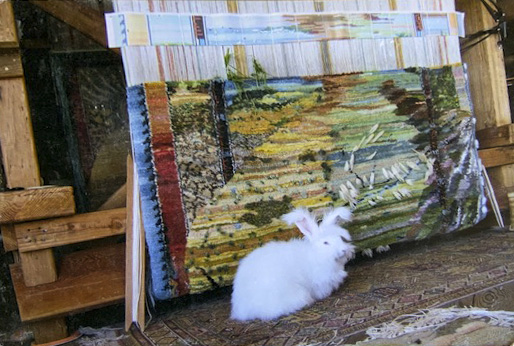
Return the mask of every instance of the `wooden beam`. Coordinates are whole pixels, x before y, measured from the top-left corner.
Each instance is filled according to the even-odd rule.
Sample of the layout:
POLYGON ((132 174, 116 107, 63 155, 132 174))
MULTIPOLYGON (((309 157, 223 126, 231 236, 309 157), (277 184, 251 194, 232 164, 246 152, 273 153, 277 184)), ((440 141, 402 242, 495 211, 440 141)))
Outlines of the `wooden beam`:
POLYGON ((514 145, 509 146, 492 148, 487 149, 483 149, 479 150, 479 155, 482 161, 482 164, 487 168, 509 165, 514 164, 514 145))
POLYGON ((27 253, 20 253, 20 259, 23 275, 24 284, 28 287, 51 283, 56 281, 58 276, 55 258, 51 249, 46 249, 44 250, 35 251, 27 253))
POLYGON ((23 71, 20 54, 18 49, 2 49, 0 52, 0 78, 23 77, 23 71))
MULTIPOLYGON (((508 93, 506 79, 505 67, 503 57, 503 51, 499 49, 497 44, 498 38, 495 34, 491 36, 479 44, 464 53, 462 57, 464 62, 468 64, 469 83, 471 95, 477 120, 477 128, 480 129, 503 125, 511 123, 511 118, 508 93)), ((484 29, 489 29, 496 24, 492 17, 483 5, 480 0, 456 0, 456 6, 457 10, 465 12, 465 25, 466 33, 471 34, 484 29)))
POLYGON ((9 48, 18 47, 18 41, 13 10, 10 1, 1 1, 0 4, 0 48, 9 48))
MULTIPOLYGON (((503 57, 503 51, 497 47, 498 38, 496 34, 490 37, 463 54, 463 61, 468 64, 469 86, 477 122, 477 130, 510 124, 511 117, 508 92, 507 88, 505 67, 503 57)), ((456 9, 465 13, 465 30, 469 34, 493 27, 496 23, 483 5, 480 0, 456 0, 456 9)), ((489 177, 501 186, 500 190, 514 186, 514 165, 507 165, 488 168, 489 177)))
POLYGON ((72 187, 66 187, 46 186, 46 187, 26 189, 24 190, 4 192, 0 193, 0 223, 13 223, 63 216, 71 215, 75 213, 75 206, 72 187))
POLYGON ((79 1, 67 0, 30 0, 31 3, 37 6, 46 12, 74 28, 103 46, 107 48, 107 41, 104 14, 86 5, 81 4, 79 1))
POLYGON ((0 142, 4 167, 8 188, 21 187, 41 186, 39 168, 34 140, 25 84, 23 78, 0 79, 0 142))
POLYGON ((46 249, 85 241, 98 239, 125 233, 126 219, 126 208, 117 209, 74 215, 73 216, 16 224, 15 229, 18 246, 20 253, 28 252, 42 249, 46 249))
POLYGON ((74 252, 63 257, 60 265, 59 278, 54 282, 42 286, 28 287, 24 284, 22 270, 19 264, 11 265, 10 269, 19 309, 21 321, 34 321, 62 316, 104 306, 115 303, 122 302, 124 297, 125 261, 124 254, 125 244, 121 243, 106 247, 98 247, 86 250, 74 252))
POLYGON ((508 124, 502 126, 483 129, 476 132, 476 135, 480 145, 480 149, 493 148, 495 147, 506 146, 514 144, 514 124, 508 124))
POLYGON ((17 250, 17 243, 15 230, 13 224, 8 224, 0 226, 0 228, 2 235, 4 250, 7 252, 17 250))

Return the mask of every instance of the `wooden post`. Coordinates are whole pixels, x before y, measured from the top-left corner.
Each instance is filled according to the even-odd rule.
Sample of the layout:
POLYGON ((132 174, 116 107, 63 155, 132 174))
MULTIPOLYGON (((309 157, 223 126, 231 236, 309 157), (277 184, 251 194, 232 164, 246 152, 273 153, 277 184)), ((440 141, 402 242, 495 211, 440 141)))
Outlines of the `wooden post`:
MULTIPOLYGON (((2 152, 3 164, 8 188, 41 186, 41 180, 34 139, 24 77, 20 77, 0 79, 0 144, 2 152)), ((46 254, 41 253, 38 257, 39 263, 30 265, 31 259, 26 257, 21 260, 27 267, 29 277, 32 269, 39 268, 34 277, 42 283, 47 283, 55 280, 56 270, 52 250, 45 250, 46 254)), ((13 42, 18 43, 18 39, 16 35, 14 16, 11 1, 0 2, 1 33, 0 37, 9 41, 0 46, 12 46, 13 42)), ((39 282, 31 280, 35 285, 39 282)))
POLYGON ((35 339, 38 344, 44 344, 53 342, 64 338, 68 335, 67 330, 66 319, 58 317, 60 318, 56 318, 46 319, 41 321, 35 322, 31 324, 35 339))
MULTIPOLYGON (((463 54, 463 61, 468 64, 468 70, 471 95, 477 120, 477 129, 482 129, 501 126, 511 123, 511 117, 506 79, 503 51, 498 46, 498 35, 493 35, 463 54)), ((485 29, 489 29, 496 24, 480 0, 456 0, 456 6, 457 10, 465 12, 465 23, 467 35, 485 29)), ((514 165, 501 166, 488 169, 489 175, 494 184, 498 195, 514 186, 514 165)))

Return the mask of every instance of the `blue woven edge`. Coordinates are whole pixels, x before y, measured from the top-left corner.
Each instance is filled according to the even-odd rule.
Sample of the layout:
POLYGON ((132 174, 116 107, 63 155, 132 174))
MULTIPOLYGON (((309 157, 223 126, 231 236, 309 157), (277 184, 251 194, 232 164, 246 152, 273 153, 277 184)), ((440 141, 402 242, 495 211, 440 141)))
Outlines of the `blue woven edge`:
POLYGON ((140 191, 142 220, 145 230, 145 237, 149 252, 149 268, 151 279, 150 292, 155 299, 163 300, 172 298, 172 289, 170 285, 170 271, 172 271, 171 264, 168 259, 168 251, 163 230, 160 209, 159 201, 156 195, 156 185, 154 173, 154 167, 152 159, 150 141, 150 130, 148 124, 148 112, 145 100, 145 90, 143 85, 138 85, 127 88, 127 103, 134 160, 138 175, 138 180, 140 191))

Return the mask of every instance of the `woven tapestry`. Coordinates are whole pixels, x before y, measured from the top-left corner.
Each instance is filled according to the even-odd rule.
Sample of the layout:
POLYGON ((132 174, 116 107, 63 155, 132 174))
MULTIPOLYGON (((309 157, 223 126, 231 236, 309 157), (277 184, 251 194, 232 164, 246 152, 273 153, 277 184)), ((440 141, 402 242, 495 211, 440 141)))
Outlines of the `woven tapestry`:
POLYGON ((280 221, 280 216, 301 205, 321 214, 327 207, 350 206, 355 217, 347 227, 359 249, 367 253, 387 248, 392 243, 422 239, 438 233, 446 233, 472 226, 485 216, 485 200, 475 137, 475 124, 467 94, 465 75, 461 65, 436 69, 416 68, 404 70, 316 77, 270 79, 257 75, 250 79, 149 83, 129 88, 128 95, 131 130, 141 192, 143 218, 149 251, 153 296, 160 300, 190 293, 197 293, 230 284, 240 259, 255 248, 271 240, 285 240, 299 235, 298 230, 280 221))

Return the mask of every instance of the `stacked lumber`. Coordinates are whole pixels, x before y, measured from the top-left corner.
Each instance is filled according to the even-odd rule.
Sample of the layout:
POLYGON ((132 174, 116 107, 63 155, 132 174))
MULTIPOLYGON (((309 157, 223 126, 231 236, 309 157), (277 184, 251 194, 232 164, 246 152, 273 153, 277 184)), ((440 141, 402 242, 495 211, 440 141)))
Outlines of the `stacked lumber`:
MULTIPOLYGON (((125 244, 108 242, 66 254, 58 261, 54 253, 55 248, 77 243, 101 239, 124 234, 126 221, 126 208, 100 211, 86 214, 75 214, 76 210, 73 188, 69 186, 42 186, 22 65, 12 5, 10 1, 0 1, 0 113, 0 146, 7 191, 0 193, 0 225, 5 251, 13 253, 15 262, 10 268, 21 320, 31 324, 36 343, 44 343, 67 337, 67 330, 65 316, 114 303, 122 302, 124 297, 125 263, 125 244)), ((67 1, 60 5, 69 5, 74 1, 67 1)), ((95 25, 102 27, 101 22, 97 21, 95 25)), ((55 1, 44 3, 58 5, 55 1)))

